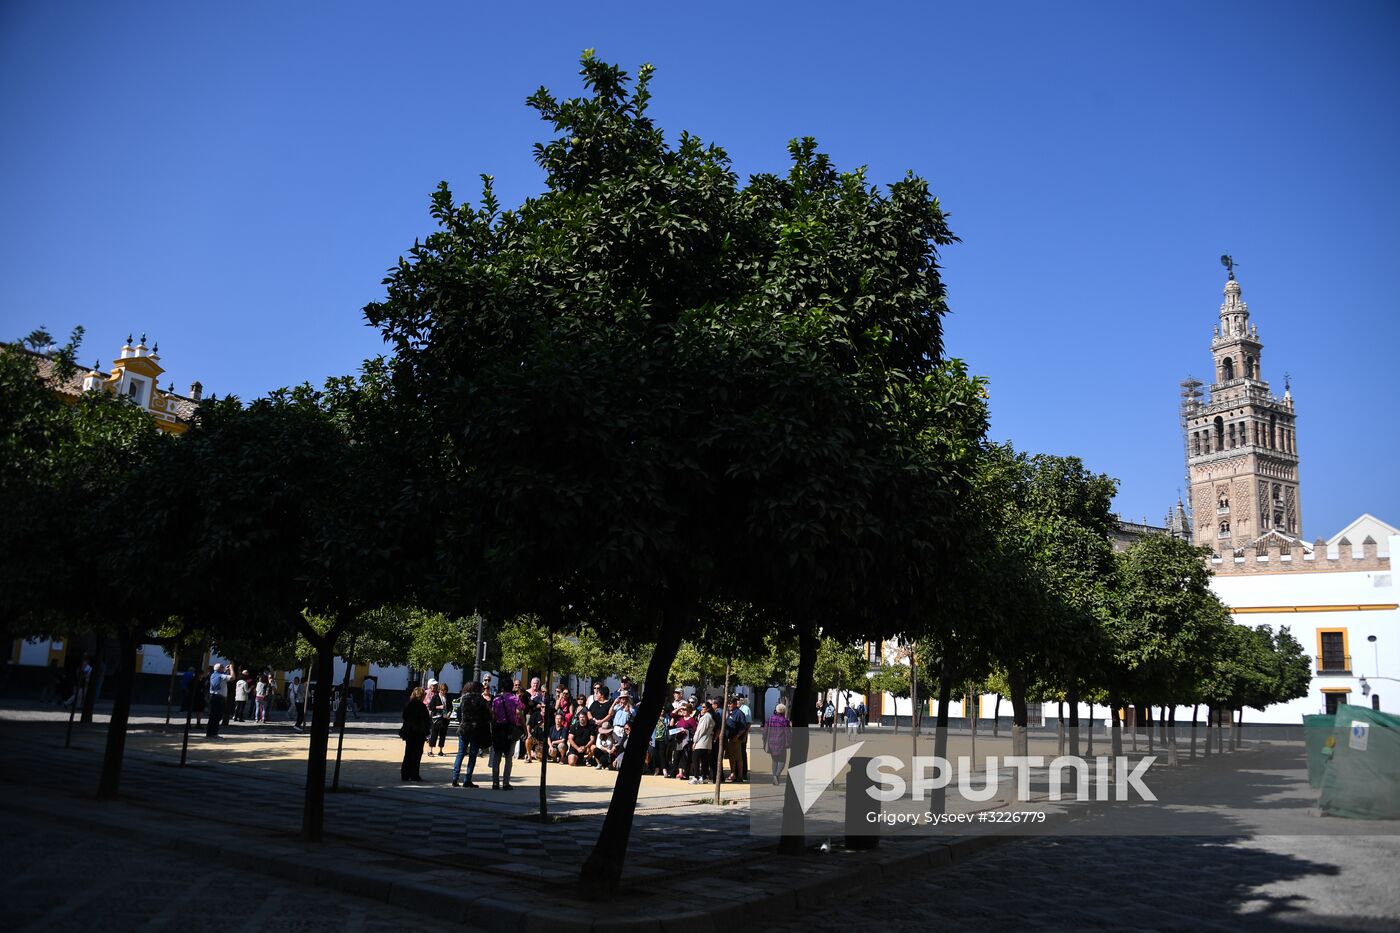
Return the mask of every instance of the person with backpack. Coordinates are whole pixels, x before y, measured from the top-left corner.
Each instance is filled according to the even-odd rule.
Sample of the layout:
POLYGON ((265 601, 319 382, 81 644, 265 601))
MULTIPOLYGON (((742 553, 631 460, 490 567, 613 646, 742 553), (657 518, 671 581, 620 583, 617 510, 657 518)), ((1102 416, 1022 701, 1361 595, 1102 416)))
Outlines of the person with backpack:
POLYGON ((493 790, 511 790, 510 778, 513 761, 512 749, 523 735, 525 722, 523 703, 515 691, 514 681, 503 679, 500 686, 500 692, 491 703, 492 719, 492 745, 490 757, 493 790), (504 758, 504 781, 500 773, 500 766, 504 758))
POLYGON ((477 788, 472 779, 478 755, 489 750, 492 744, 492 712, 490 703, 483 695, 484 686, 479 682, 470 682, 464 685, 463 695, 458 706, 458 747, 453 769, 452 787, 458 787, 463 760, 468 755, 465 781, 461 784, 467 788, 477 788))

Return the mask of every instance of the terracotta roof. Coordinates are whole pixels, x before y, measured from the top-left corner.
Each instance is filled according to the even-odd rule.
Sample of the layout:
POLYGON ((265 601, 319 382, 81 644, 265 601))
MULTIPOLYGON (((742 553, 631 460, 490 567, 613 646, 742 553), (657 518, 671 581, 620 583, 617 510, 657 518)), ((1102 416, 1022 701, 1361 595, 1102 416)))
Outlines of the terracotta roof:
MULTIPOLYGON (((82 394, 84 377, 91 370, 84 366, 78 365, 74 374, 69 379, 60 381, 56 373, 57 362, 51 355, 31 350, 20 346, 20 350, 35 360, 40 377, 61 394, 76 398, 82 394)), ((187 423, 192 421, 200 404, 194 400, 156 387, 156 391, 168 401, 169 411, 178 421, 187 423)), ((110 376, 110 373, 104 373, 104 379, 110 376)))

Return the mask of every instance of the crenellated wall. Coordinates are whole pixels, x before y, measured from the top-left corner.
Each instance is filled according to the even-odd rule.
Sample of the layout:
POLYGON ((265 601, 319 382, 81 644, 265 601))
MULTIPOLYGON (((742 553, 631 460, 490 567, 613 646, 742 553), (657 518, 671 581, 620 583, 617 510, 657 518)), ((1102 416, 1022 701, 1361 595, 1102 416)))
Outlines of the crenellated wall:
POLYGON ((1215 574, 1223 576, 1232 575, 1309 572, 1391 571, 1391 555, 1379 555, 1377 542, 1368 535, 1362 543, 1360 555, 1356 554, 1354 546, 1344 537, 1337 543, 1334 554, 1324 539, 1318 538, 1310 550, 1300 547, 1292 547, 1286 554, 1280 542, 1270 542, 1266 550, 1249 545, 1241 550, 1243 556, 1233 557, 1228 555, 1212 558, 1209 563, 1215 574))

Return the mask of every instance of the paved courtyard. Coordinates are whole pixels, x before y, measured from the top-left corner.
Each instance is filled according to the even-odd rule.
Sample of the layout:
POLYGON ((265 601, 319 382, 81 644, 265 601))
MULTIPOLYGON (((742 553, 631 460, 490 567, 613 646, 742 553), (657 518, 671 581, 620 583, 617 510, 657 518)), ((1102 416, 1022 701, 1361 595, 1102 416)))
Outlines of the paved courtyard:
MULTIPOLYGON (((551 809, 568 817, 550 826, 532 820, 538 764, 522 769, 523 786, 511 794, 455 789, 446 784, 451 758, 424 760, 424 775, 438 784, 402 785, 397 780, 398 740, 361 723, 346 736, 345 792, 327 798, 327 844, 315 847, 298 841, 306 738, 279 727, 235 727, 224 740, 191 739, 191 766, 178 768, 179 733, 143 720, 131 737, 120 804, 92 801, 101 749, 102 725, 78 729, 73 749, 63 749, 63 723, 50 714, 0 709, 0 816, 10 830, 2 861, 9 927, 36 929, 378 930, 440 922, 487 929, 590 929, 595 913, 581 910, 571 880, 596 835, 612 776, 582 769, 551 768, 551 809)), ((889 838, 874 855, 843 851, 785 860, 747 833, 747 789, 725 788, 737 803, 719 808, 698 802, 711 792, 663 778, 645 778, 622 897, 610 909, 615 920, 649 909, 651 929, 909 930, 1078 929, 1400 929, 1400 888, 1391 880, 1400 850, 1391 826, 1336 826, 1353 834, 1337 835, 1313 813, 1298 748, 1279 744, 1239 753, 1243 765, 1226 790, 1210 769, 1178 769, 1176 809, 1188 830, 1228 818, 1229 835, 1087 837, 1067 835, 1008 841, 986 850, 962 840, 889 838)), ((1093 825, 1089 814, 1066 826, 1093 825)))

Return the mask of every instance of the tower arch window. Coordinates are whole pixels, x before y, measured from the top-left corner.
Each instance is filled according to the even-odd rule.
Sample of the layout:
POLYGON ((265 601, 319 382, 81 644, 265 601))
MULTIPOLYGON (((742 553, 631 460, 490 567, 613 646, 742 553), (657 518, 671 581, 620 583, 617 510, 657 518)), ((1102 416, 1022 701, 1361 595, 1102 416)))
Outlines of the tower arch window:
POLYGON ((1229 357, 1225 357, 1222 361, 1222 381, 1229 381, 1235 379, 1235 364, 1233 358, 1229 357))
POLYGON ((1254 357, 1248 355, 1245 359, 1245 372, 1246 378, 1252 379, 1256 378, 1256 363, 1254 357))
POLYGON ((1271 414, 1269 419, 1268 436, 1268 447, 1271 449, 1277 449, 1277 420, 1276 415, 1271 414))
POLYGON ((1215 437, 1214 450, 1224 450, 1225 434, 1225 428, 1222 416, 1216 416, 1214 420, 1214 437, 1215 437))
POLYGON ((1199 456, 1201 453, 1201 432, 1197 431, 1192 433, 1192 442, 1193 456, 1199 456))

